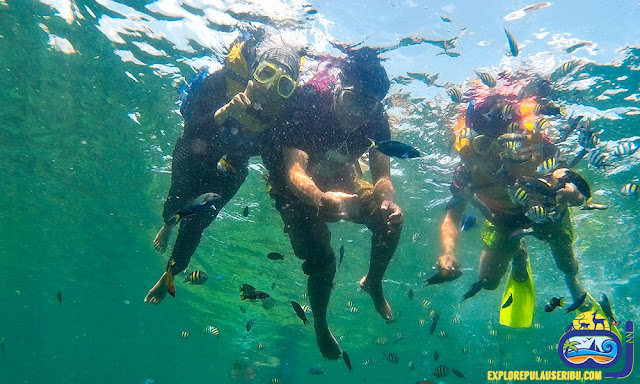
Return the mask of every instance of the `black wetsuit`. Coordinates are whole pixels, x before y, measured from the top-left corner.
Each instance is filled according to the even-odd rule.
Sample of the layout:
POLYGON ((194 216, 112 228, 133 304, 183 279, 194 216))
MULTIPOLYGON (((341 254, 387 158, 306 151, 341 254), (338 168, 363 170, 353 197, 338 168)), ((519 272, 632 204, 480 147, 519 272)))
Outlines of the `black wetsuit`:
POLYGON ((196 91, 188 94, 181 109, 185 118, 183 135, 179 138, 173 152, 171 186, 164 207, 163 217, 166 223, 178 210, 203 193, 212 192, 220 194, 220 200, 215 203, 216 208, 185 217, 180 222, 180 227, 169 264, 174 275, 186 268, 200 241, 203 231, 216 217, 219 212, 236 193, 248 175, 248 161, 251 156, 259 154, 260 136, 249 132, 233 119, 228 119, 221 127, 214 122, 214 112, 231 100, 227 93, 227 77, 238 78, 230 69, 222 69, 205 77, 196 91), (226 154, 236 173, 218 170, 217 163, 226 154))
MULTIPOLYGON (((333 96, 331 91, 323 92, 310 85, 306 85, 296 90, 288 115, 280 124, 276 124, 269 137, 271 144, 264 146, 269 151, 261 156, 270 174, 271 194, 284 223, 285 231, 289 236, 296 256, 305 261, 302 269, 306 275, 335 264, 335 255, 330 243, 331 234, 326 222, 317 217, 317 207, 305 203, 299 200, 287 186, 286 181, 287 175, 281 149, 291 147, 304 151, 308 156, 308 173, 319 188, 324 191, 335 190, 358 194, 363 200, 365 207, 361 216, 352 220, 367 225, 377 237, 386 232, 386 223, 381 214, 378 203, 372 198, 372 185, 361 179, 357 166, 357 160, 371 145, 371 139, 378 141, 390 139, 390 130, 386 116, 381 110, 370 121, 349 134, 344 131, 333 115, 332 108, 333 96)), ((397 238, 387 242, 391 245, 397 245, 397 238)))

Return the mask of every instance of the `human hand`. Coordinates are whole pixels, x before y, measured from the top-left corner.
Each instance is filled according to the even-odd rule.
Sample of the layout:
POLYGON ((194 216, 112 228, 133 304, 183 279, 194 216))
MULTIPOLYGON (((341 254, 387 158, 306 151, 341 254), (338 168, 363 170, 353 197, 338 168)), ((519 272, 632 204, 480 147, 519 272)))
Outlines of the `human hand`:
POLYGON ((214 115, 217 123, 222 125, 226 120, 228 118, 233 118, 240 121, 248 109, 252 106, 251 95, 253 87, 253 81, 249 81, 245 90, 237 94, 226 104, 217 110, 214 115))
POLYGON ((398 233, 402 229, 403 223, 403 214, 399 206, 393 202, 388 200, 384 200, 381 205, 381 209, 387 226, 387 233, 398 233))
MULTIPOLYGON (((565 183, 561 189, 557 190, 555 198, 557 203, 561 205, 574 206, 583 205, 585 197, 580 193, 574 184, 570 183, 565 183)), ((554 171, 552 177, 556 180, 560 180, 565 177, 566 171, 565 167, 554 171)))
POLYGON ((324 220, 329 221, 338 221, 342 219, 346 219, 348 216, 346 207, 351 207, 358 203, 358 196, 354 194, 349 194, 341 192, 332 191, 322 193, 318 206, 318 216, 324 220))
POLYGON ((456 270, 460 268, 460 264, 456 259, 454 254, 450 253, 446 253, 442 255, 441 255, 438 260, 436 264, 437 268, 441 270, 456 270))

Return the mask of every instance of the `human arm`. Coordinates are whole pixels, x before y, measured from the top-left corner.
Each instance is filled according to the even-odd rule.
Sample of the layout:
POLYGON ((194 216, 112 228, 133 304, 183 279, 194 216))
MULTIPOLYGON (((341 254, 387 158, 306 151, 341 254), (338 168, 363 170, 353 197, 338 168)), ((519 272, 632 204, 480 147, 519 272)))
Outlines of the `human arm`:
POLYGON ((390 179, 390 163, 389 158, 373 147, 369 152, 369 157, 370 167, 373 179, 374 185, 373 191, 375 196, 379 199, 381 205, 381 209, 386 220, 388 231, 391 233, 399 232, 403 224, 403 215, 401 209, 395 202, 395 190, 390 179))
POLYGON ((437 261, 437 265, 439 269, 449 270, 454 269, 458 269, 460 265, 455 256, 455 249, 459 232, 459 225, 464 209, 464 203, 461 203, 450 209, 447 212, 441 226, 441 238, 442 254, 437 261))
MULTIPOLYGON (((556 193, 556 200, 558 204, 570 206, 578 206, 584 204, 585 198, 578 190, 574 184, 570 183, 566 183, 563 188, 559 189, 556 193)), ((566 168, 561 168, 554 171, 552 175, 553 180, 557 181, 563 178, 567 170, 566 168)))
POLYGON ((283 149, 287 185, 294 194, 304 203, 318 207, 318 215, 328 220, 337 221, 344 217, 344 213, 342 210, 343 202, 349 199, 357 198, 357 195, 353 195, 340 192, 329 191, 325 192, 319 189, 307 172, 308 156, 305 152, 299 149, 289 147, 283 149))
POLYGON ((214 113, 215 124, 222 125, 226 122, 228 118, 233 118, 249 129, 259 131, 261 131, 269 125, 262 121, 250 113, 252 107, 253 108, 252 96, 255 92, 255 83, 250 79, 244 91, 237 94, 226 104, 221 107, 214 113))

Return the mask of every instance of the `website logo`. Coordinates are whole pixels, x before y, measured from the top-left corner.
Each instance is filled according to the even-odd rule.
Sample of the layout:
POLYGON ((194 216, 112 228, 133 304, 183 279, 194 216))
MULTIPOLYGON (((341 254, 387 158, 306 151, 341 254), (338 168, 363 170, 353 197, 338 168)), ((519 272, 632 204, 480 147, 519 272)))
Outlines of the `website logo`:
POLYGON ((558 349, 559 356, 565 365, 578 369, 604 369, 612 367, 625 355, 625 365, 621 372, 605 372, 603 377, 627 377, 633 369, 633 325, 629 320, 626 324, 625 341, 625 349, 616 329, 613 329, 606 317, 601 313, 601 309, 587 311, 577 316, 567 328, 567 332, 563 335, 559 342, 558 349))

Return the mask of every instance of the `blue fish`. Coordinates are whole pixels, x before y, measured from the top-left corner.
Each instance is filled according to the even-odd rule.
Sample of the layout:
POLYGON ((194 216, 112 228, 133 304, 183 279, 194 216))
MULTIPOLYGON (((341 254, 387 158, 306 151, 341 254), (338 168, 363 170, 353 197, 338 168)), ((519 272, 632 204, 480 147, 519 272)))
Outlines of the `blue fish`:
POLYGON ((384 154, 390 157, 394 157, 398 158, 405 159, 420 157, 420 152, 415 148, 407 144, 392 140, 385 140, 378 142, 376 142, 370 139, 372 142, 372 147, 377 149, 384 154))
POLYGON ((314 367, 307 369, 306 372, 311 374, 318 375, 323 375, 327 374, 322 370, 317 368, 312 368, 314 367))
POLYGON ((461 231, 467 231, 472 228, 476 226, 477 216, 468 213, 464 213, 462 217, 461 224, 461 231))

